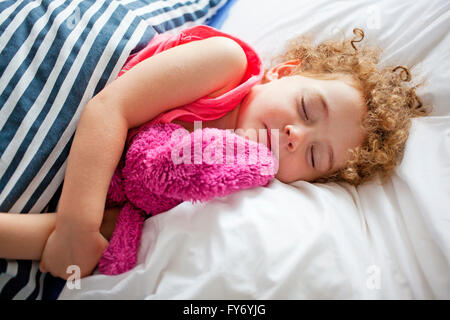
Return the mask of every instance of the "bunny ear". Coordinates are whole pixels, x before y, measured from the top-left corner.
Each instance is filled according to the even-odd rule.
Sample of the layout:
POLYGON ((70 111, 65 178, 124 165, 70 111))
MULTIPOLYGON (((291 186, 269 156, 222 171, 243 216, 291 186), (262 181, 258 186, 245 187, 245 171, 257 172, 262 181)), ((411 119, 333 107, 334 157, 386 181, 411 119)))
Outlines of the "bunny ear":
POLYGON ((353 34, 355 34, 355 37, 352 39, 351 44, 355 51, 359 51, 358 50, 354 44, 356 42, 361 42, 364 38, 364 31, 362 29, 358 28, 354 28, 353 30, 353 34), (358 36, 361 38, 359 39, 355 38, 358 36))

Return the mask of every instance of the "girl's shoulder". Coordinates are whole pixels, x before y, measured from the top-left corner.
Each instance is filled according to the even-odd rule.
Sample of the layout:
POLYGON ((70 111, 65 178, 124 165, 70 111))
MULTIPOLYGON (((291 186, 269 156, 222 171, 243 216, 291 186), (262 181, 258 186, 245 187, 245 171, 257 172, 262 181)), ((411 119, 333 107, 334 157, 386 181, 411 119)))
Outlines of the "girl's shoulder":
MULTIPOLYGON (((263 69, 261 59, 256 51, 247 43, 236 36, 224 32, 206 25, 199 25, 183 29, 176 33, 172 33, 168 32, 155 35, 146 47, 129 57, 118 76, 119 76, 131 69, 136 65, 154 55, 175 47, 194 41, 203 40, 214 37, 219 37, 229 39, 238 46, 235 45, 234 51, 230 49, 230 53, 234 52, 238 55, 241 50, 245 55, 247 66, 246 79, 242 79, 246 81, 249 77, 263 74, 263 69)), ((228 46, 233 46, 231 43, 228 46)))
POLYGON ((210 120, 217 119, 223 116, 233 109, 248 93, 253 86, 261 81, 264 73, 262 62, 258 54, 248 43, 237 37, 211 27, 202 25, 189 28, 181 31, 177 34, 169 35, 161 35, 161 43, 166 43, 163 45, 178 45, 197 40, 204 40, 212 37, 226 39, 230 41, 229 45, 233 47, 232 41, 236 50, 244 54, 246 63, 244 72, 240 77, 226 83, 223 87, 219 88, 197 100, 190 103, 189 104, 167 112, 158 116, 157 121, 166 122, 170 122, 176 119, 191 122, 198 120, 210 120))

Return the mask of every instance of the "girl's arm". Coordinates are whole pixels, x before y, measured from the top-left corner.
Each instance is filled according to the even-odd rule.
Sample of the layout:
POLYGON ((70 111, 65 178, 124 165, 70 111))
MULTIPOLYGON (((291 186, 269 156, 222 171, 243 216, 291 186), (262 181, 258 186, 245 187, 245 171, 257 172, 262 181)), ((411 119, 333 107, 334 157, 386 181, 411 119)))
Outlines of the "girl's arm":
MULTIPOLYGON (((22 260, 40 260, 44 248, 49 236, 55 227, 56 223, 56 213, 32 214, 0 213, 0 258, 22 260)), ((121 209, 117 207, 105 209, 100 229, 100 233, 108 240, 111 238, 115 225, 115 223, 121 209)))
POLYGON ((54 228, 56 220, 56 214, 52 213, 46 214, 32 214, 0 213, 0 257, 8 259, 40 260, 43 251, 48 238, 54 228))
POLYGON ((208 39, 187 43, 160 53, 142 62, 108 85, 89 102, 82 113, 69 155, 61 198, 59 203, 55 229, 50 236, 44 251, 41 264, 41 270, 50 272, 56 276, 66 278, 65 271, 68 265, 79 265, 83 276, 92 272, 107 244, 105 239, 98 235, 110 180, 122 154, 128 129, 138 126, 152 119, 164 111, 186 104, 223 88, 237 86, 246 71, 246 59, 244 51, 237 43, 230 39, 222 37, 214 37, 208 39))

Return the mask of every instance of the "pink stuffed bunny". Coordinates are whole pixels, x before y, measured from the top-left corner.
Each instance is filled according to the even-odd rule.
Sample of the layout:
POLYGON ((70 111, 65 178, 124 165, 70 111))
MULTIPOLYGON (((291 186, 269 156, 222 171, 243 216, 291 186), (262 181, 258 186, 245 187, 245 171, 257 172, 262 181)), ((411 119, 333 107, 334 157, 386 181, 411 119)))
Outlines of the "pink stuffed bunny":
POLYGON ((265 145, 251 141, 225 130, 208 128, 196 130, 191 134, 177 124, 147 123, 141 127, 130 143, 124 159, 119 165, 112 178, 107 197, 107 206, 122 206, 110 243, 99 262, 99 271, 103 274, 114 275, 128 271, 135 266, 144 220, 148 217, 167 211, 184 201, 206 201, 216 197, 221 197, 242 189, 267 185, 274 174, 278 164, 275 158, 265 145))

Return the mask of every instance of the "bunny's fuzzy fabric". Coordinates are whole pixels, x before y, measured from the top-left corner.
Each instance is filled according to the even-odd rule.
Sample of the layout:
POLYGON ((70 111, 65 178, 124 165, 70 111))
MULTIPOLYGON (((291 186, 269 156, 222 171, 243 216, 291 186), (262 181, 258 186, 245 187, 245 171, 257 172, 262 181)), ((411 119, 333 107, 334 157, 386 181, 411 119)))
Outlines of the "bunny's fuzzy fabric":
POLYGON ((116 275, 127 271, 135 266, 144 220, 148 217, 167 211, 184 201, 205 201, 230 194, 239 190, 266 185, 274 177, 278 164, 277 160, 265 145, 248 140, 229 131, 210 128, 198 129, 190 133, 177 124, 149 123, 139 128, 138 133, 133 136, 125 155, 112 177, 107 197, 107 207, 116 206, 122 207, 110 242, 99 263, 99 270, 101 274, 116 275))

